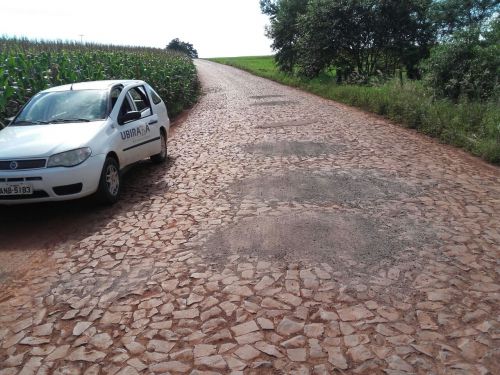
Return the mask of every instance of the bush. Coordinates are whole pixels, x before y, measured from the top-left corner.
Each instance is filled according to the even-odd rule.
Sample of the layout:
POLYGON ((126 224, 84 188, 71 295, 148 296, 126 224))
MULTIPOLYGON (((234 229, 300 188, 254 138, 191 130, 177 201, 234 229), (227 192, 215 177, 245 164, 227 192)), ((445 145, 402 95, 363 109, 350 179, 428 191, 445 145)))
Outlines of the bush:
POLYGON ((494 30, 499 28, 498 19, 492 30, 483 37, 478 30, 471 29, 455 34, 451 41, 437 46, 432 49, 430 58, 423 65, 426 82, 434 91, 437 96, 448 98, 456 102, 461 98, 466 98, 470 100, 483 100, 498 99, 500 95, 500 43, 499 32, 494 30))

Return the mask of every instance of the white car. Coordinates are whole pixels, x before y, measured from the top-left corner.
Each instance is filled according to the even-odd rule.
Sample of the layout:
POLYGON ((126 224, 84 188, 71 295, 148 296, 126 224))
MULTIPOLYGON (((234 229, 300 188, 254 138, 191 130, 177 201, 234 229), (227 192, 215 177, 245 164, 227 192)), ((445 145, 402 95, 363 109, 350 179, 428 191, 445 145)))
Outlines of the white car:
POLYGON ((146 82, 134 80, 115 80, 78 83, 51 88, 35 95, 23 108, 7 127, 0 131, 0 204, 13 204, 74 199, 94 194, 103 202, 111 204, 118 200, 121 189, 121 172, 128 166, 150 156, 153 162, 162 163, 167 157, 167 142, 170 124, 166 107, 159 95, 146 82))

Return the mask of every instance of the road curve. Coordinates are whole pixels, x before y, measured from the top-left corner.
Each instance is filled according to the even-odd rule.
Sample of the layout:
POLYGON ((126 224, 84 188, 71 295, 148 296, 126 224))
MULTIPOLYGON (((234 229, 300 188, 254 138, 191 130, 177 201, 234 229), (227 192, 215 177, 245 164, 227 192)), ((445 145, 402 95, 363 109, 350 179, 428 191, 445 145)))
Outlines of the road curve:
POLYGON ((3 259, 34 259, 18 272, 15 265, 5 267, 0 295, 0 374, 154 374, 158 373, 225 374, 329 374, 334 372, 362 374, 494 374, 500 367, 500 267, 500 169, 379 117, 221 65, 197 60, 204 96, 169 139, 169 162, 159 167, 144 161, 125 176, 123 200, 111 208, 100 208, 87 201, 0 209, 0 253, 3 259))

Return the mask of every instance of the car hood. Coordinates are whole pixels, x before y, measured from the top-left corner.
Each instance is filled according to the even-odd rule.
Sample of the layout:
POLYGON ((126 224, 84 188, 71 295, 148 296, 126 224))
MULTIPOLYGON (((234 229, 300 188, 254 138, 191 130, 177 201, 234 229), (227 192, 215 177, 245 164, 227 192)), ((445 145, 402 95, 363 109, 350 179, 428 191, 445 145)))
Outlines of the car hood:
POLYGON ((39 125, 19 126, 9 126, 0 131, 0 159, 26 158, 39 157, 46 157, 57 153, 75 149, 81 147, 90 146, 89 143, 99 132, 103 128, 106 120, 90 122, 39 125))

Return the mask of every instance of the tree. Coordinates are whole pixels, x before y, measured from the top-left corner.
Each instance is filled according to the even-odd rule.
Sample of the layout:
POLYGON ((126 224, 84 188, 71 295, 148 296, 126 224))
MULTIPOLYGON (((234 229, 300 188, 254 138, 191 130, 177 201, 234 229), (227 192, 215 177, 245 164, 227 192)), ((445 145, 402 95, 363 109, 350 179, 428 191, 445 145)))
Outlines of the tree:
POLYGON ((191 43, 189 43, 181 41, 177 38, 175 38, 166 46, 166 50, 168 51, 172 51, 186 54, 187 55, 191 58, 198 58, 198 54, 196 49, 195 49, 191 43))
POLYGON ((333 65, 345 75, 354 71, 366 79, 378 72, 386 74, 394 74, 396 69, 402 65, 406 67, 411 76, 416 76, 415 69, 420 60, 427 56, 434 35, 428 15, 430 0, 309 0, 304 16, 299 17, 298 64, 302 73, 310 77, 316 76, 321 70, 333 65))
POLYGON ((387 0, 379 2, 378 7, 377 27, 380 31, 380 41, 383 53, 381 70, 386 74, 394 75, 396 69, 403 66, 409 79, 421 79, 421 73, 419 67, 420 62, 429 56, 431 47, 435 44, 436 38, 436 30, 431 18, 430 8, 433 0, 387 0))
POLYGON ((277 64, 281 71, 291 73, 297 61, 298 50, 296 46, 299 35, 298 24, 298 19, 301 14, 305 12, 308 0, 260 0, 260 4, 262 12, 270 17, 270 25, 266 31, 266 35, 273 40, 272 48, 276 51, 275 58, 277 64))
POLYGON ((491 22, 490 29, 482 32, 479 27, 469 27, 454 33, 447 41, 435 47, 432 51, 430 58, 422 65, 426 74, 425 81, 434 91, 437 96, 449 98, 455 101, 461 98, 476 100, 500 99, 500 19, 497 18, 491 22))
MULTIPOLYGON (((430 55, 430 51, 436 44, 440 45, 454 38, 454 50, 461 49, 465 55, 457 54, 465 58, 473 55, 464 51, 479 45, 483 45, 484 32, 495 18, 500 14, 500 0, 260 0, 262 12, 270 16, 270 25, 267 30, 267 35, 274 40, 272 46, 276 53, 275 58, 280 70, 291 73, 298 72, 308 77, 315 77, 324 69, 336 68, 338 81, 349 76, 357 75, 357 80, 368 81, 372 75, 392 76, 398 69, 405 70, 409 78, 416 79, 421 78, 420 63, 430 55), (467 35, 473 39, 466 49, 462 39, 467 35), (462 32, 462 37, 457 39, 458 31, 462 32)), ((490 66, 492 48, 487 54, 485 49, 479 54, 490 62, 476 60, 480 67, 484 63, 490 73, 494 66, 490 66)), ((445 56, 444 48, 438 47, 434 56, 445 56)))
POLYGON ((436 0, 433 4, 432 9, 433 19, 437 27, 440 43, 432 49, 430 58, 421 65, 426 74, 425 81, 434 91, 437 96, 449 98, 455 101, 461 98, 466 98, 472 100, 487 100, 500 97, 500 0, 436 0))
POLYGON ((433 20, 438 30, 441 39, 446 39, 458 31, 473 27, 478 28, 482 27, 496 14, 500 13, 500 0, 434 0, 432 6, 432 14, 433 20))

